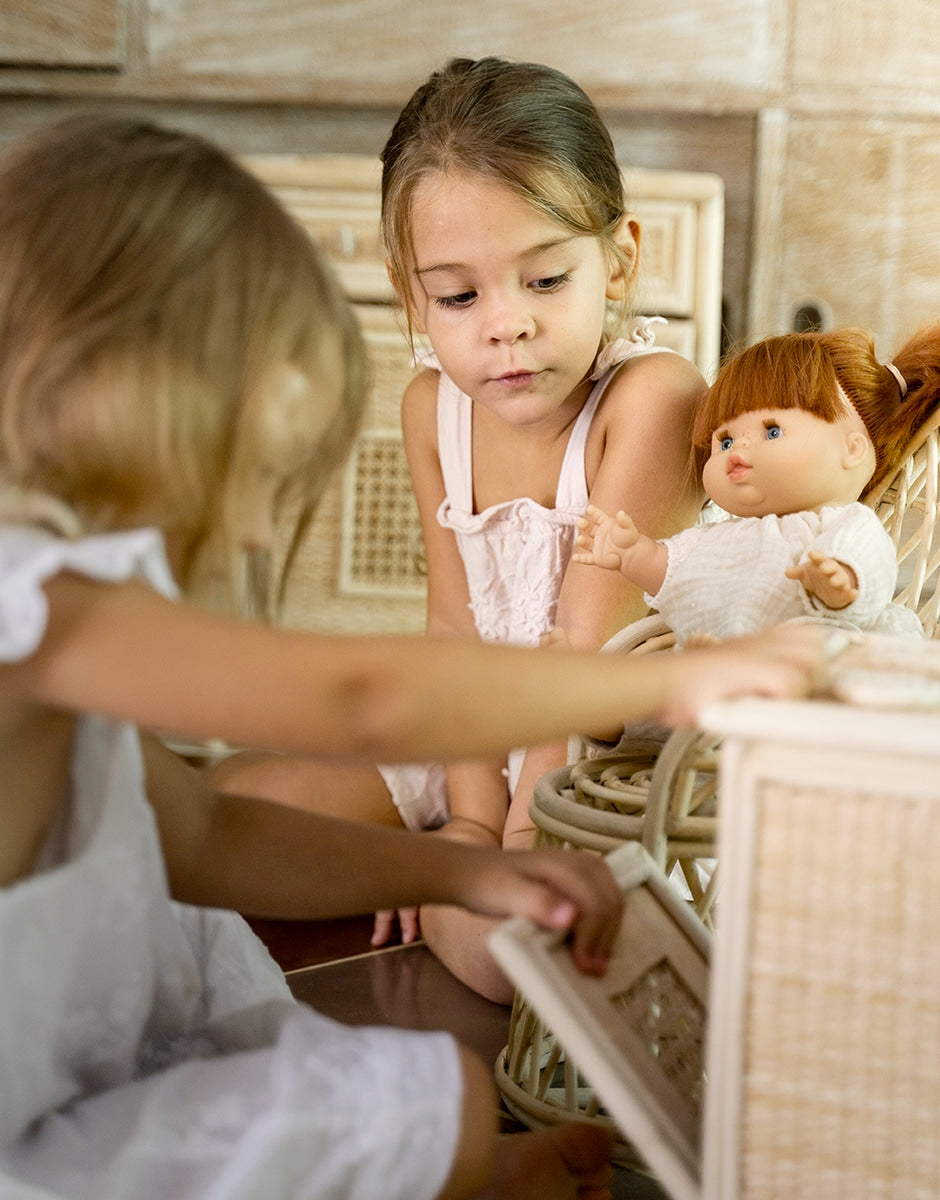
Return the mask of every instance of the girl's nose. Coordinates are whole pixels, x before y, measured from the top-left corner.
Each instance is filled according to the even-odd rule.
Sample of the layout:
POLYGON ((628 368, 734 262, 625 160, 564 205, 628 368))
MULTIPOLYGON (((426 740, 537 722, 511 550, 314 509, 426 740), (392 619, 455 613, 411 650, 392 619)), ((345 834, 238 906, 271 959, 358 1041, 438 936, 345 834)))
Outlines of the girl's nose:
POLYGON ((489 312, 488 335, 492 341, 511 345, 521 339, 531 338, 535 332, 535 321, 530 309, 524 302, 523 298, 516 299, 504 298, 493 303, 489 312))

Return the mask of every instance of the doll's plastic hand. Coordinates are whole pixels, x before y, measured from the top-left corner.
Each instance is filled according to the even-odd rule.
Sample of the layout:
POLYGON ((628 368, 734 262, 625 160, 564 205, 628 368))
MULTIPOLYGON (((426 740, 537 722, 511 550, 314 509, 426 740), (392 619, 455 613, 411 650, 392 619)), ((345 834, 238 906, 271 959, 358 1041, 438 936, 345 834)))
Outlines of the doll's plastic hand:
POLYGON ((396 917, 401 936, 401 942, 406 945, 412 943, 420 936, 419 917, 419 909, 414 907, 396 910, 380 910, 376 913, 373 931, 370 941, 371 945, 376 947, 388 944, 393 938, 396 926, 396 917))
POLYGON ((597 975, 603 974, 608 964, 612 945, 620 926, 623 896, 603 858, 592 854, 559 850, 529 851, 499 850, 481 852, 482 869, 475 872, 463 901, 467 907, 489 916, 523 915, 549 929, 570 929, 573 958, 580 970, 597 975))
POLYGON ((815 597, 823 605, 834 610, 843 609, 858 597, 857 578, 854 572, 846 565, 817 551, 810 551, 808 559, 786 570, 787 577, 798 581, 810 595, 815 597))
POLYGON ((607 569, 621 570, 624 553, 632 548, 638 540, 639 533, 633 519, 620 509, 613 518, 594 505, 588 505, 584 515, 578 522, 580 531, 571 560, 589 565, 597 565, 607 569))

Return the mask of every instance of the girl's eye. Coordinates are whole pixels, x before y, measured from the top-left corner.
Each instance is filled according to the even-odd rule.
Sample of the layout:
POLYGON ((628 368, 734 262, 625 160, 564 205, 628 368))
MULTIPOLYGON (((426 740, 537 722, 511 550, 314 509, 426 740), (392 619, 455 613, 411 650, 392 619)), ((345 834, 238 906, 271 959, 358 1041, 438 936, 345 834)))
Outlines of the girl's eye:
POLYGON ((569 273, 563 273, 558 275, 542 278, 534 281, 530 286, 537 292, 551 292, 557 290, 566 284, 571 278, 569 273))
POLYGON ((454 295, 449 295, 437 297, 434 302, 439 308, 446 309, 450 309, 467 307, 476 297, 474 290, 454 295))
POLYGON ((777 424, 768 424, 766 427, 766 438, 769 440, 773 440, 779 438, 782 433, 781 427, 777 424))
POLYGON ((719 438, 719 446, 722 451, 727 451, 731 449, 734 439, 730 436, 726 435, 719 438))

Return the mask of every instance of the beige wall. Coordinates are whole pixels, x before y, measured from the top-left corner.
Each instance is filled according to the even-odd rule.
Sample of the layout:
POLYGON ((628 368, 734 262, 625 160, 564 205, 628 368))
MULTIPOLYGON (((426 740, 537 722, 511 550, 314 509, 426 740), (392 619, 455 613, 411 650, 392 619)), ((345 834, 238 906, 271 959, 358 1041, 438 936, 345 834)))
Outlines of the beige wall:
POLYGON ((399 104, 430 70, 449 55, 494 53, 548 62, 578 78, 606 112, 622 159, 640 165, 718 171, 728 186, 725 286, 728 325, 734 337, 788 328, 801 303, 815 303, 837 324, 852 322, 874 327, 885 355, 917 322, 940 317, 940 241, 934 198, 940 189, 940 165, 934 141, 940 117, 940 6, 921 0, 850 0, 836 4, 807 0, 660 0, 652 5, 630 0, 514 0, 477 0, 472 6, 441 0, 49 0, 37 6, 4 0, 0 4, 0 141, 76 102, 132 105, 212 134, 233 150, 350 150, 375 153, 399 104))

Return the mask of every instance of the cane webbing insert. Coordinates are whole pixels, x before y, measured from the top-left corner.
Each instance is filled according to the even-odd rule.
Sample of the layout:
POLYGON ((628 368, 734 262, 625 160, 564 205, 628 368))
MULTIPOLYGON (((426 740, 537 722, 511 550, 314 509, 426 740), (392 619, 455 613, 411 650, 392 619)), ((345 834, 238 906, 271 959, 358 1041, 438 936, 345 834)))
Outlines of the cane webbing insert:
POLYGON ((398 436, 369 433, 359 436, 347 474, 346 499, 350 518, 344 522, 342 531, 341 590, 352 592, 365 591, 422 594, 425 586, 423 547, 420 523, 402 443, 398 436))
POLYGON ((940 805, 938 801, 767 783, 759 792, 746 1024, 740 1160, 742 1200, 800 1196, 809 1185, 815 1200, 853 1196, 937 1197, 940 1191, 940 948, 935 927, 940 906, 940 805), (852 870, 838 863, 849 856, 852 870))
POLYGON ((679 1091, 698 1106, 702 1096, 704 1077, 704 1046, 705 1012, 704 1007, 674 969, 665 956, 620 995, 611 999, 614 1007, 622 1012, 630 1026, 646 1047, 662 1072, 679 1091))

